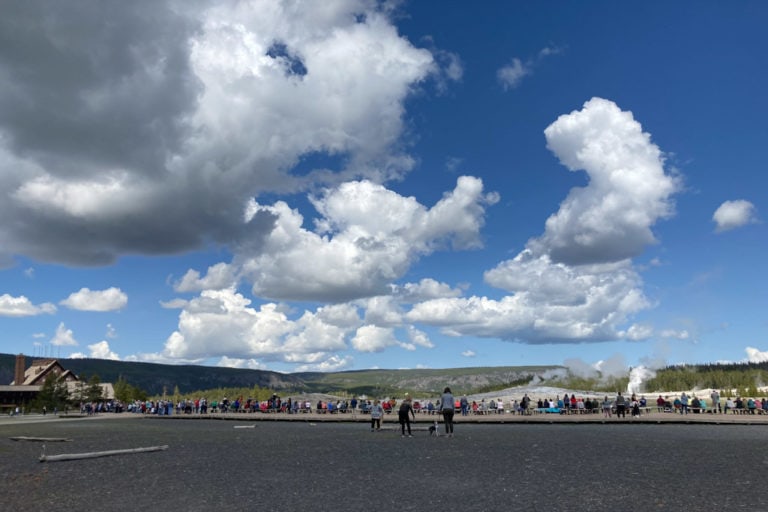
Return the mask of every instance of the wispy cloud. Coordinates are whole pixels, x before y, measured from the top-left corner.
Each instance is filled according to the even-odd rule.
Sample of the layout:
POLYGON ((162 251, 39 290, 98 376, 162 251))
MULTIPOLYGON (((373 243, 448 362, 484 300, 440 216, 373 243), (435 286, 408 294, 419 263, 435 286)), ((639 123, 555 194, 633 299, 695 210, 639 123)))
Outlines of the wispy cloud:
POLYGON ((504 90, 508 90, 516 88, 521 82, 524 77, 532 72, 530 64, 523 64, 519 58, 513 58, 510 64, 504 66, 497 71, 497 77, 504 90))
POLYGON ((542 60, 551 56, 558 55, 564 52, 564 47, 548 46, 539 51, 535 57, 527 59, 524 63, 519 57, 513 57, 510 62, 497 70, 497 78, 502 87, 506 91, 518 87, 525 77, 532 74, 535 68, 540 64, 542 60))

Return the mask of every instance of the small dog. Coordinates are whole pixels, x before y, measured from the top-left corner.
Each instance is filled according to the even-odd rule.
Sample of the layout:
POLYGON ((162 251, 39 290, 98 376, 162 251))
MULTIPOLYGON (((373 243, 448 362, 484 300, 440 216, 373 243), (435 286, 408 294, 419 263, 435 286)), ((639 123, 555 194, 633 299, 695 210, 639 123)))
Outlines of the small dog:
POLYGON ((428 430, 429 430, 429 435, 431 436, 438 437, 439 435, 438 422, 434 421, 433 425, 430 426, 428 430))

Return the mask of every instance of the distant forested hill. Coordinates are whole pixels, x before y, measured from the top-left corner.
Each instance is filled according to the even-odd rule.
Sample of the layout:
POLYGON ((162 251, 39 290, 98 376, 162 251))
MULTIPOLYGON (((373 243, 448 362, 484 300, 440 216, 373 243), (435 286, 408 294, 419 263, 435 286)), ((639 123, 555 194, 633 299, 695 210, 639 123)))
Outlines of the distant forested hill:
POLYGON ((647 392, 671 390, 682 390, 715 388, 739 395, 755 397, 762 394, 757 389, 768 385, 768 361, 759 363, 745 363, 690 365, 672 366, 656 371, 656 376, 643 383, 647 392))
MULTIPOLYGON (((116 382, 121 376, 130 384, 146 391, 150 396, 163 394, 164 388, 167 393, 172 393, 176 386, 183 393, 202 390, 232 387, 236 388, 258 386, 262 388, 299 390, 304 388, 304 383, 299 379, 291 375, 268 371, 187 365, 174 365, 92 359, 58 359, 65 368, 71 370, 81 378, 88 378, 97 374, 102 382, 116 382)), ((12 382, 16 355, 0 354, 0 385, 12 382)), ((26 363, 28 367, 34 358, 27 355, 26 363)))
MULTIPOLYGON (((566 368, 555 366, 520 366, 393 370, 381 369, 325 373, 318 372, 286 374, 271 371, 186 365, 174 365, 90 359, 60 359, 63 366, 85 379, 97 374, 102 382, 115 382, 122 376, 129 384, 145 391, 151 396, 173 393, 177 387, 181 394, 223 388, 252 388, 256 386, 282 393, 318 393, 381 396, 396 395, 406 391, 431 395, 438 394, 447 385, 456 393, 475 394, 528 384, 533 381, 543 384, 555 384, 561 387, 575 386, 579 389, 599 389, 598 379, 584 380, 567 374, 566 368)), ((756 387, 768 385, 768 363, 673 366, 656 371, 656 376, 643 383, 645 391, 694 389, 714 387, 722 389, 734 389, 740 393, 756 396, 756 387)), ((9 384, 13 379, 15 355, 0 354, 0 384, 9 384)), ((35 358, 27 356, 27 366, 35 358)))
MULTIPOLYGON (((528 383, 533 378, 554 367, 546 366, 516 367, 488 367, 406 370, 388 370, 384 369, 326 373, 307 373, 285 374, 269 371, 186 365, 172 365, 92 359, 59 359, 63 366, 85 380, 97 374, 102 382, 116 382, 121 376, 131 385, 144 390, 151 396, 172 393, 176 387, 182 393, 223 388, 250 388, 257 386, 281 392, 311 392, 335 394, 340 393, 380 395, 401 393, 405 390, 418 393, 438 394, 447 385, 462 393, 473 393, 498 389, 528 383)), ((0 384, 9 384, 13 379, 15 355, 0 354, 0 384)), ((32 357, 27 356, 27 365, 31 364, 32 357)))

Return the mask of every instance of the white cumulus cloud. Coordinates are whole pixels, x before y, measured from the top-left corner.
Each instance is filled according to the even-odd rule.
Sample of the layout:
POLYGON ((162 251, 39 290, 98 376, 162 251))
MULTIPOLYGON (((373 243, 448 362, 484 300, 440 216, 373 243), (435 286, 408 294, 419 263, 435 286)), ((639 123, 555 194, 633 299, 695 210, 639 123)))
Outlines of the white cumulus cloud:
POLYGON ((121 360, 118 354, 112 351, 107 341, 104 340, 94 344, 88 345, 88 349, 90 350, 90 357, 98 359, 121 360))
POLYGON ((311 199, 322 218, 316 220, 314 232, 304 228, 302 216, 282 201, 268 207, 252 202, 247 215, 250 222, 266 214, 274 220, 274 227, 262 242, 261 251, 256 255, 243 254, 237 258, 243 277, 253 283, 253 295, 283 300, 319 300, 339 302, 363 297, 388 294, 390 283, 402 276, 418 258, 443 248, 461 249, 476 248, 481 245, 480 230, 484 223, 485 206, 499 201, 496 194, 484 194, 482 180, 466 176, 458 178, 455 188, 429 209, 410 197, 405 197, 369 181, 347 182, 311 199))
POLYGON ((400 343, 396 338, 392 328, 379 327, 374 325, 364 325, 358 329, 351 341, 352 346, 357 350, 361 352, 380 352, 392 346, 396 346, 400 343))
POLYGON ((714 213, 712 218, 716 225, 716 232, 722 232, 738 228, 748 224, 757 222, 756 209, 752 203, 746 200, 733 200, 723 202, 714 213))
POLYGON ((70 294, 67 299, 60 301, 60 304, 74 310, 87 311, 103 312, 120 310, 126 306, 128 301, 127 295, 118 288, 112 287, 105 290, 91 290, 88 288, 82 288, 77 292, 70 294))
POLYGON ((65 324, 63 322, 58 325, 55 335, 50 341, 51 344, 55 346, 75 346, 80 345, 75 338, 72 330, 66 328, 65 324))
POLYGON ((230 358, 226 356, 222 356, 216 365, 220 367, 237 368, 242 368, 258 370, 265 370, 267 366, 255 359, 230 358))
POLYGON ((197 297, 189 301, 180 314, 177 330, 168 337, 162 356, 169 359, 192 360, 209 357, 227 357, 234 360, 282 361, 296 363, 317 361, 347 347, 346 336, 360 324, 350 307, 338 306, 322 307, 313 312, 306 311, 294 320, 278 305, 273 303, 262 304, 258 309, 251 306, 251 301, 232 289, 204 291, 197 297))
POLYGON ((761 363, 768 362, 768 351, 760 351, 759 349, 752 347, 746 347, 745 351, 747 355, 747 361, 751 363, 761 363))
POLYGON ((209 289, 223 289, 231 287, 236 284, 237 278, 233 266, 225 263, 218 263, 208 268, 205 276, 201 278, 200 273, 193 269, 188 270, 186 274, 180 280, 173 285, 176 292, 197 292, 209 289))
POLYGON ((611 101, 593 97, 582 109, 560 117, 545 130, 547 145, 570 171, 585 170, 589 178, 587 186, 572 189, 559 208, 546 222, 544 234, 530 240, 524 250, 511 260, 504 261, 485 273, 485 282, 510 294, 499 299, 480 296, 430 299, 416 304, 405 316, 409 321, 439 326, 445 334, 490 337, 530 343, 565 343, 622 339, 631 340, 645 339, 652 334, 652 326, 628 324, 635 314, 653 305, 643 294, 642 280, 630 261, 656 240, 651 229, 657 221, 673 214, 672 195, 680 188, 677 180, 665 172, 662 153, 629 112, 622 111, 611 101))
MULTIPOLYGON (((19 2, 3 6, 0 33, 14 35, 13 44, 0 45, 0 240, 0 264, 7 265, 18 254, 42 261, 91 266, 109 264, 123 254, 174 254, 215 243, 231 246, 257 242, 272 229, 271 223, 242 225, 242 209, 248 200, 265 192, 298 192, 314 186, 364 178, 379 182, 404 176, 415 164, 400 141, 404 128, 405 103, 414 91, 433 78, 438 82, 461 79, 462 67, 458 57, 445 51, 418 48, 398 33, 389 10, 370 0, 207 2, 180 3, 174 0, 157 0, 150 10, 142 3, 122 2, 102 11, 85 4, 19 2), (291 172, 308 154, 337 158, 338 164, 291 172)), ((194 276, 179 284, 194 286, 194 276)))
POLYGON ((629 112, 621 111, 615 103, 601 98, 594 98, 584 104, 583 109, 560 117, 545 130, 548 147, 570 171, 585 170, 589 177, 589 185, 572 189, 561 205, 559 211, 547 219, 545 234, 533 244, 539 251, 549 253, 553 260, 570 264, 581 264, 617 261, 639 255, 646 246, 657 242, 650 228, 658 221, 673 215, 672 194, 678 191, 680 186, 676 179, 664 171, 663 154, 629 112))
POLYGON ((392 293, 402 302, 418 302, 434 298, 451 297, 457 297, 463 294, 461 290, 453 288, 448 284, 439 282, 431 278, 425 278, 416 283, 407 283, 401 286, 393 285, 392 293))
POLYGON ((350 356, 343 357, 336 355, 334 355, 316 364, 307 364, 296 366, 296 372, 330 372, 343 371, 350 368, 355 360, 350 356))
POLYGON ((9 294, 4 294, 0 296, 0 316, 15 317, 19 317, 34 316, 42 314, 52 314, 56 312, 56 306, 50 303, 44 303, 36 305, 31 302, 27 297, 23 296, 14 297, 9 294))

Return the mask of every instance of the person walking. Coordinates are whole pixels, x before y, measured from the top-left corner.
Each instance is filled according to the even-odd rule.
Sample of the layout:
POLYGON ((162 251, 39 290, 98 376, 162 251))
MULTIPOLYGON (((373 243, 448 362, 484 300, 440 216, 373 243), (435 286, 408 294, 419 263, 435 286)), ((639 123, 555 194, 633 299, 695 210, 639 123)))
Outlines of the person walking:
POLYGON ((453 437, 454 427, 453 421, 454 413, 454 398, 449 387, 445 387, 441 399, 441 413, 442 413, 445 426, 445 432, 448 437, 453 437))
POLYGON ((399 421, 401 425, 401 437, 405 437, 407 426, 408 437, 412 437, 410 418, 412 416, 415 422, 415 414, 412 406, 412 402, 409 393, 406 393, 398 411, 399 421))
POLYGON ((381 429, 381 419, 384 413, 383 408, 381 405, 380 400, 376 399, 370 409, 371 419, 371 432, 375 430, 377 431, 381 429))

